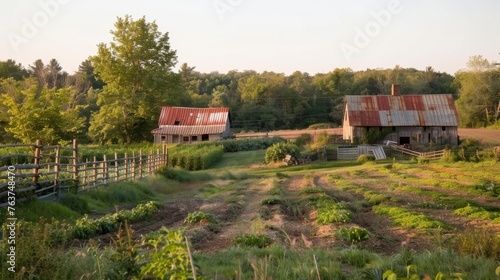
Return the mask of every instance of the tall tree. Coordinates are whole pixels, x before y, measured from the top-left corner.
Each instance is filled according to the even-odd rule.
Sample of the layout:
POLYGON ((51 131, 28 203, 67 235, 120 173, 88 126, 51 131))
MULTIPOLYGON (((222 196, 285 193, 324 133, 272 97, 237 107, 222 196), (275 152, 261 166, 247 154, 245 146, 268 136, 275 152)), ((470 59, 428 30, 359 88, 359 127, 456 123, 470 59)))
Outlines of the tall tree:
POLYGON ((48 86, 52 88, 57 88, 60 83, 61 73, 62 68, 59 63, 56 59, 51 59, 49 63, 46 67, 46 71, 48 76, 48 86))
POLYGON ((34 63, 34 65, 29 65, 30 70, 29 70, 31 75, 37 78, 38 81, 41 88, 42 88, 48 85, 49 74, 45 65, 41 59, 37 59, 34 63))
POLYGON ((472 56, 467 65, 469 69, 456 73, 456 79, 460 86, 459 93, 459 98, 457 101, 457 107, 461 121, 461 126, 474 127, 487 126, 493 124, 498 116, 496 113, 500 100, 500 70, 498 69, 486 59, 481 56, 472 56))
POLYGON ((3 79, 12 78, 18 81, 23 79, 27 77, 28 76, 28 72, 23 68, 21 64, 16 64, 15 60, 9 59, 5 61, 0 61, 0 80, 3 79))
POLYGON ((162 105, 176 105, 179 99, 180 87, 180 75, 172 72, 172 68, 177 62, 176 52, 170 48, 168 33, 162 34, 155 22, 149 23, 144 17, 135 21, 128 15, 123 18, 119 18, 115 24, 115 30, 111 31, 114 39, 109 45, 102 43, 98 45, 98 54, 91 58, 97 77, 101 78, 105 84, 98 98, 99 111, 93 115, 89 132, 94 139, 100 142, 129 142, 146 140, 151 138, 150 131, 155 127, 162 105))

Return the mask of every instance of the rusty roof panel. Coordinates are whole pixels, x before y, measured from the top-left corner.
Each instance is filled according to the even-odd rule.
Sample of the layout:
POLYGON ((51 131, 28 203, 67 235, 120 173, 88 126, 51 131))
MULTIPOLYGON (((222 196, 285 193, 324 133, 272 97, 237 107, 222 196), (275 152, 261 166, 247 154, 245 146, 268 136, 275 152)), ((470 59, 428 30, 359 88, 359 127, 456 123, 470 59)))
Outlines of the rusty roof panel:
POLYGON ((390 95, 368 96, 346 96, 345 99, 346 104, 345 108, 348 112, 349 124, 352 126, 458 126, 458 116, 453 98, 448 94, 431 94, 427 95, 406 95, 394 96, 390 95))
POLYGON ((390 106, 388 99, 383 96, 376 96, 375 98, 377 101, 379 111, 380 110, 390 110, 391 107, 390 106))
POLYGON ((179 125, 185 125, 189 126, 196 125, 225 125, 229 118, 229 108, 197 108, 179 107, 175 107, 163 106, 159 119, 158 126, 179 125))

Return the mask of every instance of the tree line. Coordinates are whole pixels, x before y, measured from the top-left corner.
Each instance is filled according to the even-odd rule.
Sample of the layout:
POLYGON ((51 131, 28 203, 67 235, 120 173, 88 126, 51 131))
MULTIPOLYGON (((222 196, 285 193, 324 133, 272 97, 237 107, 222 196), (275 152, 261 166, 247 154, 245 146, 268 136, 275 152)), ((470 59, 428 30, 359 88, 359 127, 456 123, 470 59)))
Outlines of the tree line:
POLYGON ((471 57, 467 70, 460 71, 454 76, 441 72, 437 72, 431 67, 421 70, 396 66, 391 69, 369 69, 361 71, 354 71, 348 68, 336 68, 330 72, 311 75, 305 72, 297 71, 289 75, 274 72, 238 71, 202 73, 185 63, 180 66, 178 71, 174 70, 177 60, 176 51, 171 48, 168 33, 161 33, 155 22, 147 22, 144 17, 136 20, 126 16, 116 21, 112 42, 99 44, 96 54, 83 61, 73 75, 66 72, 55 58, 45 64, 40 58, 26 68, 12 59, 0 62, 0 91, 1 97, 0 142, 33 142, 38 138, 48 144, 63 143, 75 138, 88 143, 126 143, 152 141, 151 130, 157 126, 161 106, 210 107, 230 107, 233 129, 259 131, 305 128, 318 123, 328 123, 335 126, 342 125, 343 101, 344 95, 372 95, 389 94, 391 84, 400 84, 402 94, 452 94, 457 101, 462 126, 475 127, 498 125, 498 113, 500 97, 500 71, 494 64, 479 56, 471 57))

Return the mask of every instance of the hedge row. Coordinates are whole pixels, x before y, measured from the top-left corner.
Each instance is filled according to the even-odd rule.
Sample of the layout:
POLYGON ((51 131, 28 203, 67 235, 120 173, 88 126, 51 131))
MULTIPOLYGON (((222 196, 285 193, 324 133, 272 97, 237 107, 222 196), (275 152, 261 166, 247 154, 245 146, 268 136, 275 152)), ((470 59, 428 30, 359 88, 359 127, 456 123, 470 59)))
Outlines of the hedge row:
POLYGON ((274 144, 279 143, 286 142, 286 139, 281 138, 276 136, 271 138, 258 138, 238 139, 224 140, 220 142, 224 147, 224 152, 231 152, 248 151, 266 149, 274 144))
POLYGON ((193 171, 206 169, 210 167, 214 164, 221 160, 224 152, 223 146, 214 144, 210 145, 180 145, 173 148, 169 150, 169 166, 174 167, 180 167, 184 169, 193 171))

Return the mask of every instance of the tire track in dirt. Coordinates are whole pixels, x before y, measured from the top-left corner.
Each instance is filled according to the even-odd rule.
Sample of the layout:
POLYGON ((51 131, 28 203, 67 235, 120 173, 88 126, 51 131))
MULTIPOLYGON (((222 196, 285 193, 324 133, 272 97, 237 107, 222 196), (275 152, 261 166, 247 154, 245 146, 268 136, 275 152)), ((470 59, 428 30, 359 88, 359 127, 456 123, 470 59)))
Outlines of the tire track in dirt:
MULTIPOLYGON (((271 188, 269 182, 266 182, 264 178, 260 180, 252 183, 246 188, 242 198, 243 202, 240 211, 237 216, 232 217, 226 221, 219 223, 220 231, 204 242, 196 244, 195 249, 197 252, 212 253, 225 250, 232 246, 234 237, 240 233, 252 233, 252 225, 258 215, 258 211, 262 201, 266 196, 266 192, 271 188)), ((224 211, 220 208, 218 209, 212 209, 211 212, 216 214, 220 218, 224 211)), ((223 207, 227 207, 227 204, 220 206, 223 207)))

